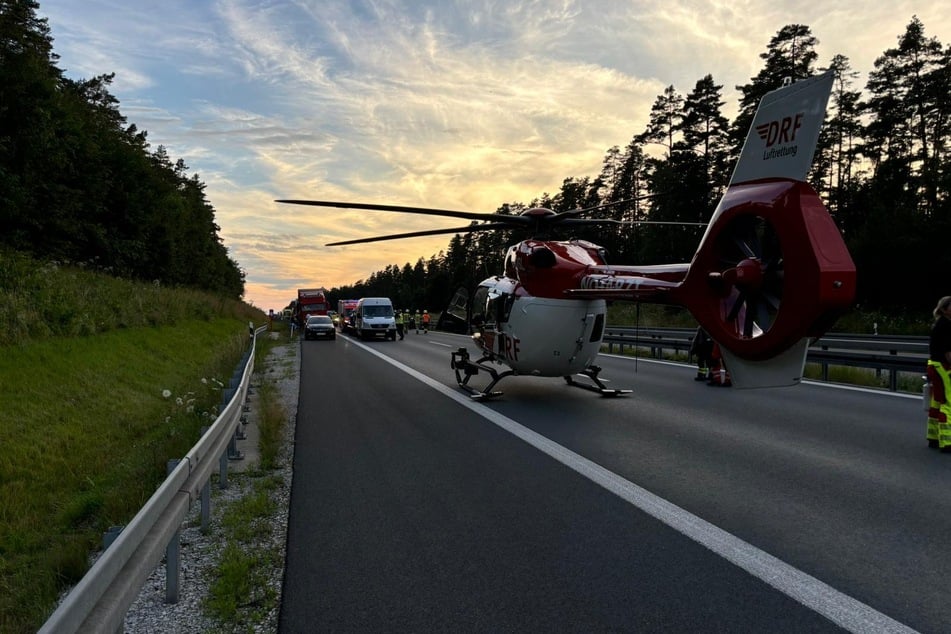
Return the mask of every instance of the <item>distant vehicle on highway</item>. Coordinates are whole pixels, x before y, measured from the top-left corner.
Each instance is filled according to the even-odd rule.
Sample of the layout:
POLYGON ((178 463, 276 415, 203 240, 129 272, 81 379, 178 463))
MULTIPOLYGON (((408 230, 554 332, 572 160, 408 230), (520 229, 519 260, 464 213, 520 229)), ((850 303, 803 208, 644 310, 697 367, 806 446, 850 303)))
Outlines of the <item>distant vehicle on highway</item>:
POLYGON ((336 331, 332 318, 326 315, 314 315, 307 318, 304 330, 304 336, 305 340, 322 338, 335 339, 336 331))
POLYGON ((295 317, 299 326, 303 329, 308 318, 313 315, 327 315, 330 306, 325 293, 325 289, 320 288, 318 289, 298 289, 298 297, 295 309, 295 317))
POLYGON ((369 297, 360 299, 354 312, 354 319, 352 328, 361 339, 382 336, 387 339, 396 341, 396 329, 394 311, 391 300, 385 297, 369 297))
POLYGON ((353 332, 353 326, 354 314, 359 300, 355 299, 338 300, 338 307, 336 323, 339 330, 344 334, 353 332))

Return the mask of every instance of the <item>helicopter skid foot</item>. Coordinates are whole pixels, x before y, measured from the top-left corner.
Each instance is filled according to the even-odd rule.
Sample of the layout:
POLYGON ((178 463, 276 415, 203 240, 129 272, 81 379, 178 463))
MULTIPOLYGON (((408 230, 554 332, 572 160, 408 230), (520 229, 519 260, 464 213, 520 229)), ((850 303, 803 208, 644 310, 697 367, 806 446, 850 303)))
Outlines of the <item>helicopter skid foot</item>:
POLYGON ((507 376, 514 374, 513 370, 500 373, 493 368, 482 364, 489 357, 483 357, 475 362, 471 361, 468 352, 465 348, 461 348, 455 352, 451 353, 451 366, 454 371, 459 387, 467 391, 474 400, 489 399, 504 394, 500 391, 490 391, 498 382, 507 376), (484 389, 479 390, 467 384, 471 377, 478 374, 481 369, 492 377, 491 381, 484 389))
POLYGON ((614 389, 608 388, 598 376, 601 370, 600 366, 590 366, 576 376, 584 376, 594 383, 593 385, 588 383, 575 381, 573 376, 569 375, 563 376, 568 385, 592 391, 606 397, 614 397, 633 392, 629 389, 614 389))

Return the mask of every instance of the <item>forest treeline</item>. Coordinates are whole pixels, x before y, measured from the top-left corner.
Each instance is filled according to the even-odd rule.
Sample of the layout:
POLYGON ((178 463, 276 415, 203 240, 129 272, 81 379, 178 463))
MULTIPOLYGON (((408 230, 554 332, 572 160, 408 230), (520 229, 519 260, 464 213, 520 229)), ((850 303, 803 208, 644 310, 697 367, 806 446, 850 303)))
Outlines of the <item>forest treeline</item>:
MULTIPOLYGON (((892 312, 929 309, 936 297, 950 292, 943 273, 950 268, 951 253, 943 243, 951 233, 951 173, 946 149, 951 119, 951 48, 926 35, 925 24, 915 17, 877 59, 862 88, 849 59, 838 54, 822 65, 815 49, 819 42, 807 25, 784 25, 767 44, 760 72, 737 90, 738 112, 731 122, 724 114, 724 87, 707 73, 685 95, 670 85, 654 100, 647 125, 624 146, 607 148, 599 175, 564 178, 558 191, 527 202, 501 203, 496 212, 516 214, 529 207, 542 206, 558 211, 629 201, 599 210, 591 216, 633 221, 707 222, 724 190, 761 96, 787 82, 834 69, 836 78, 810 180, 836 220, 858 268, 858 300, 861 307, 892 312)), ((36 0, 0 0, 0 246, 30 253, 40 259, 84 265, 124 277, 198 288, 240 299, 244 292, 244 274, 223 244, 204 185, 181 159, 173 161, 163 147, 150 148, 146 132, 127 122, 109 88, 113 74, 73 81, 60 71, 46 20, 38 17, 36 0)), ((351 285, 332 289, 331 299, 385 294, 404 307, 442 309, 458 287, 471 288, 481 279, 499 272, 504 247, 523 237, 512 230, 455 235, 442 252, 414 263, 393 264, 351 285)), ((613 231, 580 232, 559 238, 583 238, 604 246, 613 262, 632 264, 682 262, 691 259, 702 231, 696 227, 631 224, 613 231)))
MULTIPOLYGON (((546 193, 531 202, 502 204, 496 212, 516 214, 529 207, 544 206, 559 212, 628 200, 637 201, 605 208, 589 216, 631 221, 707 222, 723 193, 761 98, 787 81, 801 79, 832 68, 835 73, 834 87, 809 181, 824 200, 842 232, 858 269, 858 301, 860 308, 894 314, 931 310, 937 297, 951 293, 951 284, 943 275, 951 269, 951 250, 945 245, 951 234, 951 173, 947 151, 951 120, 951 48, 926 35, 923 23, 915 15, 897 39, 897 45, 883 50, 861 91, 849 58, 838 54, 821 66, 815 48, 819 42, 807 25, 789 24, 778 31, 762 53, 763 67, 749 83, 735 87, 739 94, 738 113, 731 122, 723 115, 724 91, 709 74, 701 77, 687 95, 670 86, 654 101, 646 128, 636 133, 625 147, 609 147, 598 176, 566 177, 555 195, 546 193)), ((392 297, 400 307, 444 309, 456 288, 472 289, 483 278, 500 273, 503 248, 524 237, 512 231, 457 234, 443 252, 413 264, 391 265, 352 285, 331 289, 331 299, 379 295, 392 297)), ((701 237, 703 227, 631 225, 615 231, 578 232, 558 238, 584 238, 607 248, 610 261, 626 264, 658 264, 690 261, 701 237)))
POLYGON ((183 159, 173 161, 162 146, 152 151, 145 133, 121 116, 118 100, 109 92, 112 73, 79 81, 68 79, 58 67, 46 18, 37 17, 38 3, 32 0, 0 0, 0 227, 0 247, 25 252, 43 261, 56 261, 97 269, 119 277, 201 289, 238 300, 244 293, 244 274, 221 241, 214 211, 205 194, 205 186, 196 175, 190 175, 183 159))

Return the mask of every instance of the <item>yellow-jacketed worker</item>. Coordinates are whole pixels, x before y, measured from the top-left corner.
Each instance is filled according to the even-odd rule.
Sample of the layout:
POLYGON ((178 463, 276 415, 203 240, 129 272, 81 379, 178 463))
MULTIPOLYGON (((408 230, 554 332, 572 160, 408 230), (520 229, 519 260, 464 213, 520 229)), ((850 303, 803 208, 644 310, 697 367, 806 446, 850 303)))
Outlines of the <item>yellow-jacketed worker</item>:
POLYGON ((951 395, 951 296, 946 296, 941 298, 933 312, 935 319, 929 338, 929 357, 927 373, 931 387, 931 396, 927 424, 927 438, 929 447, 936 448, 951 453, 951 404, 948 399, 951 395))
POLYGON ((405 313, 399 309, 395 314, 395 323, 398 337, 401 340, 405 339, 404 338, 405 313))

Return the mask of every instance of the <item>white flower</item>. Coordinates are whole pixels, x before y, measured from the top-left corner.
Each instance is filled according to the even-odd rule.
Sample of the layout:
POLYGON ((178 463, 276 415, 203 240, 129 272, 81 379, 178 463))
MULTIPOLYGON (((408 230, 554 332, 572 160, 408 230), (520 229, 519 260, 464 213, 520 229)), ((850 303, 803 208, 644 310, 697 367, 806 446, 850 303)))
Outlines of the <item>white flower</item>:
POLYGON ((208 383, 207 379, 203 377, 201 380, 201 381, 203 384, 207 384, 208 383))
POLYGON ((172 393, 170 390, 166 389, 165 388, 162 392, 162 396, 167 399, 171 397, 172 393))
POLYGON ((179 398, 176 398, 176 404, 179 406, 183 405, 183 401, 181 397, 177 397, 179 398))

